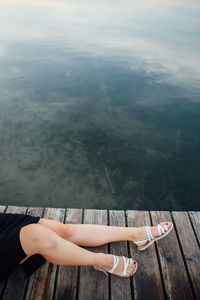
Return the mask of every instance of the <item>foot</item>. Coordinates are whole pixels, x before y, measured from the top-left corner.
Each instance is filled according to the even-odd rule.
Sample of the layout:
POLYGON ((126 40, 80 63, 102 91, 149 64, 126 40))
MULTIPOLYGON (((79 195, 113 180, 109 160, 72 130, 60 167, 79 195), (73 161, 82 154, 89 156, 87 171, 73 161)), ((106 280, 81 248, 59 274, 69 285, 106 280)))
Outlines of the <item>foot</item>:
MULTIPOLYGON (((148 240, 146 241, 141 243, 137 243, 137 246, 140 247, 141 247, 149 243, 148 238, 147 232, 146 231, 145 226, 141 226, 143 227, 137 227, 137 230, 135 232, 133 242, 148 240)), ((159 237, 160 236, 159 234, 157 225, 155 226, 150 226, 150 229, 153 236, 153 238, 159 237)), ((172 223, 170 222, 162 222, 160 223, 159 223, 165 232, 167 231, 164 226, 165 225, 169 231, 170 227, 171 229, 172 223)), ((163 236, 163 233, 162 234, 163 236)))
MULTIPOLYGON (((100 266, 98 266, 106 271, 110 271, 113 267, 114 263, 114 259, 113 255, 109 254, 107 254, 106 256, 105 254, 104 263, 100 266)), ((124 259, 120 256, 118 256, 119 260, 117 267, 116 267, 112 273, 113 274, 119 276, 121 275, 124 269, 124 259)), ((135 272, 137 265, 136 261, 132 259, 132 265, 129 258, 129 263, 126 270, 126 274, 125 277, 127 277, 131 276, 135 272)), ((126 260, 127 262, 127 258, 125 258, 126 260)))

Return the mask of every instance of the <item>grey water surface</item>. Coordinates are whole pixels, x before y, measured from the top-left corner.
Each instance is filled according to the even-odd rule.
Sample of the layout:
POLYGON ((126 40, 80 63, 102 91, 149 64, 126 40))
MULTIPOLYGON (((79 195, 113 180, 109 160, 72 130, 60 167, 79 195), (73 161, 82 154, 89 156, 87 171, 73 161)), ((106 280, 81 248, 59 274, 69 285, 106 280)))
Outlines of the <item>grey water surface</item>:
POLYGON ((1 0, 0 5, 0 205, 16 205, 52 207, 171 210, 199 210, 200 191, 200 2, 193 0, 176 0, 172 1, 152 0, 79 1, 73 0, 1 0))

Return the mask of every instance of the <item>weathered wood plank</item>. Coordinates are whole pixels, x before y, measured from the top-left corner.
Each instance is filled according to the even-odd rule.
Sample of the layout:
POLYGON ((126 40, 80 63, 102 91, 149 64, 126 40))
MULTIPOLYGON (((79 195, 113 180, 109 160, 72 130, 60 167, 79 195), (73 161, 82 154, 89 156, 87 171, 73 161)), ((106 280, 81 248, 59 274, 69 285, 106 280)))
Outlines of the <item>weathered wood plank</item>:
MULTIPOLYGON (((134 295, 134 299, 137 300, 149 299, 160 300, 164 299, 164 295, 163 291, 162 282, 160 274, 158 261, 156 253, 154 246, 151 246, 145 250, 141 251, 138 250, 137 247, 130 242, 131 255, 138 263, 138 269, 136 273, 133 277, 134 295)), ((127 211, 126 216, 127 214, 127 221, 128 227, 151 226, 150 215, 149 217, 149 212, 145 211, 127 211)))
MULTIPOLYGON (((191 288, 181 253, 177 239, 176 234, 174 228, 165 239, 164 238, 156 242, 159 256, 161 264, 162 272, 164 280, 165 288, 168 299, 184 300, 194 299, 191 288)), ((163 211, 150 211, 153 223, 155 225, 163 221, 172 221, 171 217, 169 212, 163 211)))
POLYGON ((189 212, 188 213, 190 218, 193 226, 194 228, 195 233, 198 241, 199 246, 200 244, 200 212, 195 212, 191 211, 189 212))
MULTIPOLYGON (((54 285, 56 273, 57 266, 58 265, 47 262, 43 265, 31 275, 31 278, 28 287, 26 295, 26 300, 51 300, 53 296, 54 285)), ((44 216, 43 217, 48 219, 57 220, 61 222, 63 222, 65 211, 64 209, 52 208, 45 208, 44 216)))
MULTIPOLYGON (((8 278, 7 280, 6 287, 3 294, 2 300, 10 300, 14 299, 23 300, 23 299, 25 292, 25 287, 27 280, 26 280, 24 272, 21 269, 17 268, 8 278)), ((27 207, 8 206, 6 213, 13 213, 13 214, 17 213, 22 214, 26 214, 27 210, 27 207)))
MULTIPOLYGON (((107 300, 108 298, 108 277, 102 272, 97 271, 92 268, 93 267, 89 267, 83 266, 85 267, 80 267, 80 278, 78 298, 80 300, 84 299, 91 300, 107 300)), ((107 211, 105 210, 84 210, 84 223, 87 224, 92 224, 107 225, 107 211)), ((108 245, 103 245, 103 246, 92 248, 85 248, 91 251, 108 253, 108 245)))
MULTIPOLYGON (((78 266, 59 266, 57 282, 56 286, 55 299, 56 300, 67 300, 65 299, 76 300, 77 288, 78 270, 78 266)), ((67 209, 65 223, 68 224, 81 224, 82 222, 82 209, 67 209)))
MULTIPOLYGON (((128 278, 124 280, 122 280, 122 278, 110 275, 111 289, 111 299, 114 300, 119 300, 123 299, 124 300, 128 299, 127 300, 131 299, 131 291, 130 278, 128 278)), ((129 257, 128 252, 127 242, 123 241, 119 241, 121 242, 114 242, 110 243, 110 253, 115 255, 129 257)), ((110 222, 110 226, 120 226, 125 227, 125 212, 123 211, 116 211, 110 210, 109 213, 110 222)))
POLYGON ((187 266, 190 276, 192 285, 197 299, 200 298, 200 250, 193 231, 187 212, 172 212, 172 216, 173 216, 176 227, 183 252, 187 266))

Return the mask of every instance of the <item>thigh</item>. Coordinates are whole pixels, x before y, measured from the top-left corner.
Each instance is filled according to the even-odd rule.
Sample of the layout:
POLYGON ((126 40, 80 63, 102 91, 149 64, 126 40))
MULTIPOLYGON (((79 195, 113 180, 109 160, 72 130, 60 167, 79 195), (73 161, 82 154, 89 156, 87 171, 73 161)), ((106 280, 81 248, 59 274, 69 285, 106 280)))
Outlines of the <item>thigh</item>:
POLYGON ((18 263, 21 264, 27 260, 27 259, 33 255, 38 254, 41 249, 46 249, 51 246, 52 243, 57 235, 57 232, 54 230, 52 230, 52 226, 44 226, 44 222, 40 222, 42 223, 41 225, 39 221, 37 224, 29 224, 25 226, 22 227, 19 233, 19 237, 20 243, 24 253, 27 254, 25 258, 18 263))
POLYGON ((65 235, 65 233, 64 224, 59 221, 47 219, 45 218, 40 218, 40 221, 39 219, 38 224, 42 225, 53 231, 61 237, 64 237, 65 235))

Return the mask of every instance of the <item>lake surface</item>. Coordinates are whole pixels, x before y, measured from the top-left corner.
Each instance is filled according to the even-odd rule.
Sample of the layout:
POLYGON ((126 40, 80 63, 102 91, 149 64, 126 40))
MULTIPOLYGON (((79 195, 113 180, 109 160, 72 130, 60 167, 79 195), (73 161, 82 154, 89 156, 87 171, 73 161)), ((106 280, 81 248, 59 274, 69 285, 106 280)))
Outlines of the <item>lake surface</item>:
POLYGON ((192 0, 105 1, 17 0, 1 0, 0 7, 0 205, 16 205, 53 207, 172 210, 199 210, 200 192, 200 2, 192 0))

